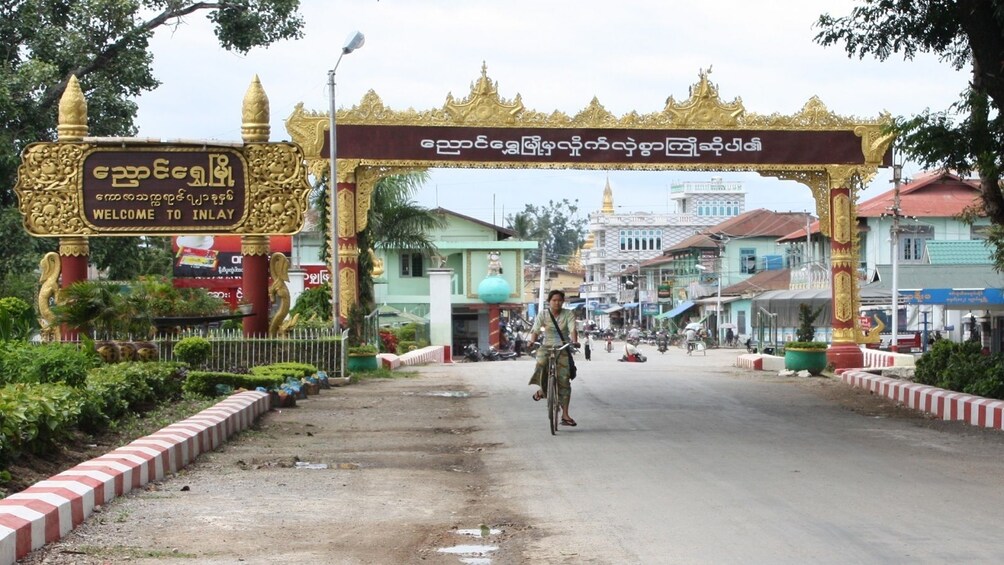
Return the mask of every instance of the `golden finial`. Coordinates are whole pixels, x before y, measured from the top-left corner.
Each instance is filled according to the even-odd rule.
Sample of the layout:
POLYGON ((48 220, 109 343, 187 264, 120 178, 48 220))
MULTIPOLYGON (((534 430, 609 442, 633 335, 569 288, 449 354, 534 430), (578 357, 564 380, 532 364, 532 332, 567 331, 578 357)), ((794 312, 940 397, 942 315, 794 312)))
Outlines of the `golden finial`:
POLYGON ((605 214, 614 214, 614 210, 613 197, 612 189, 609 182, 609 178, 608 176, 604 190, 603 197, 603 203, 602 207, 601 212, 605 214))
POLYGON ((269 100, 256 73, 244 96, 242 108, 242 138, 245 143, 258 142, 267 142, 270 135, 270 117, 269 100))
POLYGON ((58 106, 58 119, 57 132, 59 141, 72 142, 79 142, 88 134, 87 119, 87 104, 78 80, 75 75, 71 75, 58 106))

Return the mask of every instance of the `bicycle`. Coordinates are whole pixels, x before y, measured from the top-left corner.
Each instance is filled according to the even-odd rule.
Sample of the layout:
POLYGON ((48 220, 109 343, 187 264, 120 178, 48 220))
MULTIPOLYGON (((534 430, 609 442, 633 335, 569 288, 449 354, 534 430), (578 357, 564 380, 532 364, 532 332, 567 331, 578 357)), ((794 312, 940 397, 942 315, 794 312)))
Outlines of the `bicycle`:
POLYGON ((553 346, 538 349, 537 355, 542 349, 548 355, 547 372, 547 381, 545 386, 550 434, 555 436, 560 420, 560 412, 561 408, 557 396, 558 355, 571 345, 571 343, 565 343, 559 347, 553 346))

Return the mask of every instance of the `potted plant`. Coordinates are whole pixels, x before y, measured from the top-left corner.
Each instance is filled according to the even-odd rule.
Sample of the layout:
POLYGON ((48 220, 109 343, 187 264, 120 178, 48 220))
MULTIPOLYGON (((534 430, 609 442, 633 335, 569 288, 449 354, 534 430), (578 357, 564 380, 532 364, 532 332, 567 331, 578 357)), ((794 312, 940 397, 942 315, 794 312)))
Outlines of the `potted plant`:
POLYGON ((799 306, 799 326, 796 332, 796 340, 785 344, 785 368, 794 371, 806 370, 813 375, 819 375, 826 366, 827 362, 826 354, 828 346, 827 342, 814 341, 815 333, 814 322, 822 312, 824 305, 814 311, 808 304, 802 302, 799 306))
POLYGON ((350 371, 367 371, 378 369, 377 355, 378 351, 377 347, 369 344, 361 344, 348 347, 347 352, 347 369, 350 371))

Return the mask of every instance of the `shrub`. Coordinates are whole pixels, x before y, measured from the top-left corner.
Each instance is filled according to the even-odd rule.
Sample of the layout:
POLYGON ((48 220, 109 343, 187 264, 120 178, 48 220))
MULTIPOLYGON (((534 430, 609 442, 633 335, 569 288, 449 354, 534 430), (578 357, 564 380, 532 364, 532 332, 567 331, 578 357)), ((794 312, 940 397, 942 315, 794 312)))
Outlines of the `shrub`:
POLYGON ((0 341, 9 340, 27 341, 37 329, 37 321, 32 306, 24 300, 14 297, 0 298, 0 341))
POLYGON ((207 340, 203 338, 194 336, 181 339, 174 347, 173 354, 175 358, 194 367, 200 367, 204 365, 209 358, 212 348, 211 343, 207 340))
POLYGON ((56 343, 36 345, 24 343, 6 342, 0 344, 0 384, 15 383, 56 383, 60 382, 76 387, 82 386, 88 370, 99 365, 99 359, 92 349, 79 348, 71 344, 56 343))
POLYGON ((916 382, 958 392, 999 399, 1004 398, 1004 355, 1000 354, 990 356, 982 354, 981 343, 969 341, 961 343, 954 343, 948 340, 937 340, 927 352, 916 362, 915 377, 916 382))
POLYGON ((189 371, 183 386, 184 391, 206 397, 216 396, 218 384, 231 388, 237 388, 254 389, 260 386, 269 389, 275 389, 284 382, 284 377, 277 375, 261 375, 241 374, 225 372, 195 371, 189 371))
POLYGON ((381 351, 385 352, 394 353, 398 353, 398 340, 396 335, 391 331, 387 329, 381 329, 379 335, 381 343, 381 351))
POLYGON ((24 451, 38 453, 51 448, 57 441, 69 436, 79 417, 83 400, 78 390, 64 384, 33 384, 17 383, 0 388, 0 412, 3 416, 0 420, 0 462, 8 462, 24 451))
POLYGON ((331 315, 332 288, 329 282, 318 287, 304 290, 299 296, 296 303, 290 311, 290 316, 300 314, 301 320, 309 321, 313 320, 322 321, 328 321, 324 325, 330 325, 331 315))
POLYGON ((84 390, 85 403, 79 422, 81 428, 89 432, 99 431, 106 428, 113 422, 129 412, 142 412, 165 402, 180 398, 186 371, 185 367, 179 363, 167 362, 134 362, 102 366, 88 373, 84 390))

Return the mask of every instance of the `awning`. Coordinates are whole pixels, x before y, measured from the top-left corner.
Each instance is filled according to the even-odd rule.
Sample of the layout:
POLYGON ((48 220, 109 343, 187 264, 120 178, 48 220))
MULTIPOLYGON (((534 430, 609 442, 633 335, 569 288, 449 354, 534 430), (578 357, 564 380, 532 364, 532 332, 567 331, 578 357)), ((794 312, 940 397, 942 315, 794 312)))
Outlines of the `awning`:
POLYGON ((583 307, 587 304, 583 301, 584 302, 569 303, 565 303, 562 308, 568 310, 574 310, 578 308, 583 307))
POLYGON ((685 301, 679 305, 671 310, 655 317, 655 318, 660 319, 664 319, 676 317, 695 305, 694 301, 685 301))
MULTIPOLYGON (((707 297, 693 300, 696 304, 713 305, 718 304, 719 300, 717 297, 707 297)), ((727 304, 736 301, 742 298, 739 296, 724 296, 720 298, 721 304, 727 304)))
POLYGON ((622 306, 626 309, 633 309, 638 307, 640 303, 634 302, 630 302, 632 303, 626 303, 622 306))
POLYGON ((623 309, 623 307, 619 305, 615 305, 611 307, 604 310, 602 311, 606 314, 614 313, 623 309))

